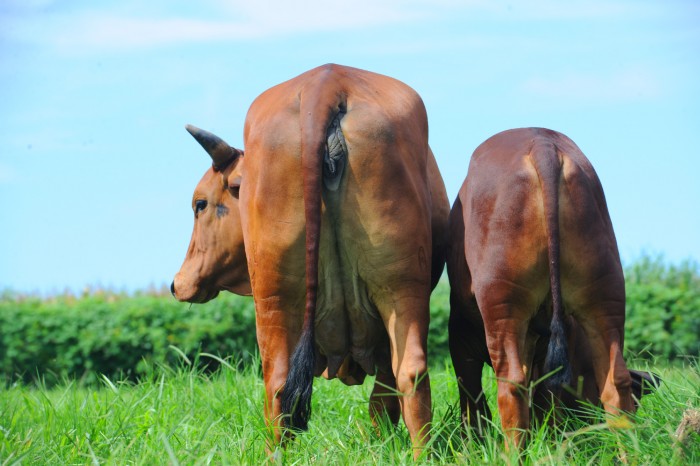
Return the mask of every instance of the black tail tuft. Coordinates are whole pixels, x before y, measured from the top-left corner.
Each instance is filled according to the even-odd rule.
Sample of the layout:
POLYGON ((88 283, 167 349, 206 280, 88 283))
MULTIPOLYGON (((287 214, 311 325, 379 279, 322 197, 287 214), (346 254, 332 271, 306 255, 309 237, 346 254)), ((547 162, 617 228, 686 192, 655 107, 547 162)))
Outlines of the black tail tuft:
POLYGON ((315 360, 315 353, 313 331, 307 327, 303 331, 300 339, 291 357, 289 371, 282 395, 282 412, 285 417, 285 426, 292 430, 304 431, 308 429, 308 424, 311 414, 311 405, 315 360))
POLYGON ((560 313, 555 313, 551 322, 551 332, 550 339, 544 364, 544 370, 545 374, 557 371, 545 380, 545 387, 550 390, 556 390, 566 383, 570 383, 571 377, 571 370, 568 357, 566 330, 560 313))

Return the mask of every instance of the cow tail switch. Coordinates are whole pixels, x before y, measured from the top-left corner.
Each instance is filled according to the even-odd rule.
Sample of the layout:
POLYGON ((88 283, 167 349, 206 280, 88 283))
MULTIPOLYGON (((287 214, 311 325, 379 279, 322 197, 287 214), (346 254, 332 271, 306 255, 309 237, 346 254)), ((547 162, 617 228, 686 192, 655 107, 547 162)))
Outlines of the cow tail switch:
MULTIPOLYGON (((293 430, 307 430, 310 416, 315 362, 315 320, 318 283, 318 269, 321 223, 321 209, 323 182, 324 159, 328 150, 328 140, 330 136, 337 137, 337 117, 344 105, 344 94, 328 74, 321 74, 318 80, 311 81, 300 93, 301 155, 304 207, 306 230, 305 244, 306 248, 305 262, 306 268, 306 301, 303 324, 300 338, 290 359, 288 374, 282 394, 282 412, 285 418, 287 427, 293 430)), ((334 146, 344 147, 344 141, 335 141, 334 146)))
POLYGON ((315 356, 313 324, 308 326, 305 322, 300 339, 290 359, 289 371, 282 394, 282 412, 285 417, 285 426, 292 430, 307 430, 311 412, 311 402, 313 386, 313 369, 315 362, 315 356))
POLYGON ((561 162, 555 146, 548 142, 543 144, 536 140, 531 153, 534 166, 540 179, 544 204, 545 225, 547 236, 548 257, 552 306, 552 318, 550 326, 550 338, 544 364, 544 374, 551 374, 545 381, 545 386, 552 391, 559 389, 563 384, 571 382, 571 370, 568 357, 567 338, 562 299, 560 271, 559 195, 559 187, 561 171, 561 162))

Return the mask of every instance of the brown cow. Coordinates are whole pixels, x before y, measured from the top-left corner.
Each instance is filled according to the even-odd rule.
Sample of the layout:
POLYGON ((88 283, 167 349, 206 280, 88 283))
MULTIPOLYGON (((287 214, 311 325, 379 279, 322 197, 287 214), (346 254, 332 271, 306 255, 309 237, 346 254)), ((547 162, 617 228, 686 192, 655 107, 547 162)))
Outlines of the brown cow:
POLYGON ((187 257, 171 288, 179 300, 201 302, 211 299, 222 289, 244 294, 252 290, 256 307, 257 336, 262 359, 266 392, 265 415, 279 442, 285 426, 294 429, 307 428, 313 376, 339 377, 347 383, 361 383, 366 373, 378 375, 370 401, 371 417, 387 416, 395 423, 402 414, 418 456, 427 438, 432 413, 426 354, 430 294, 444 267, 449 202, 428 139, 427 115, 421 99, 409 86, 389 77, 337 65, 324 65, 272 88, 260 95, 249 109, 244 130, 245 155, 209 133, 187 127, 215 161, 194 192, 195 227, 187 257))
MULTIPOLYGON (((479 414, 488 415, 488 408, 482 394, 481 375, 483 363, 492 364, 498 379, 498 405, 504 430, 513 444, 521 445, 523 431, 530 423, 526 390, 532 380, 558 369, 547 381, 547 386, 554 391, 571 380, 566 327, 579 329, 577 348, 589 349, 596 387, 604 407, 612 415, 634 411, 630 375, 622 356, 625 309, 625 286, 616 241, 601 185, 591 164, 574 143, 564 135, 547 129, 529 128, 505 131, 490 138, 476 149, 471 159, 467 177, 450 213, 448 267, 451 288, 450 347, 456 374, 460 383, 460 401, 464 422, 476 426, 479 414)), ((586 372, 585 363, 576 372, 586 372)))

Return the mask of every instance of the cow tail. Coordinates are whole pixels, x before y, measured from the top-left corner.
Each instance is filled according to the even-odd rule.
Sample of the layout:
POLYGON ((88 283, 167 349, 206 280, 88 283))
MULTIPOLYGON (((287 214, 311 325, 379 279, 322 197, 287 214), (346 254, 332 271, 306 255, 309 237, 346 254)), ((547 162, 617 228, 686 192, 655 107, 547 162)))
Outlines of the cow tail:
POLYGON ((294 430, 307 430, 310 417, 315 361, 315 332, 314 327, 317 301, 319 250, 320 243, 323 161, 326 148, 326 134, 333 117, 338 113, 339 99, 337 93, 331 94, 329 86, 319 85, 300 95, 301 143, 301 157, 303 184, 303 195, 306 230, 305 244, 306 288, 306 301, 301 335, 290 359, 288 373, 281 399, 282 411, 287 427, 294 430))
POLYGON ((544 364, 544 374, 555 372, 545 380, 545 386, 551 390, 556 390, 571 379, 571 369, 569 363, 567 343, 567 333, 564 318, 561 287, 560 270, 559 194, 559 182, 561 174, 561 163, 554 145, 548 144, 544 146, 534 147, 532 152, 535 167, 540 179, 543 195, 544 205, 545 225, 547 237, 549 271, 552 305, 552 318, 550 326, 550 338, 544 364))

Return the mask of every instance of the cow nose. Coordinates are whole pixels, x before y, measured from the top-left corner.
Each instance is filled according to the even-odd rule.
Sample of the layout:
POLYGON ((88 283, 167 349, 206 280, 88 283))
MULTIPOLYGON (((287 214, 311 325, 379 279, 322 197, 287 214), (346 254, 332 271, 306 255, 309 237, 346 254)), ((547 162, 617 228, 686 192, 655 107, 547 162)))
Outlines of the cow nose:
POLYGON ((173 297, 176 297, 175 292, 175 288, 174 279, 172 283, 171 282, 170 290, 173 297))

